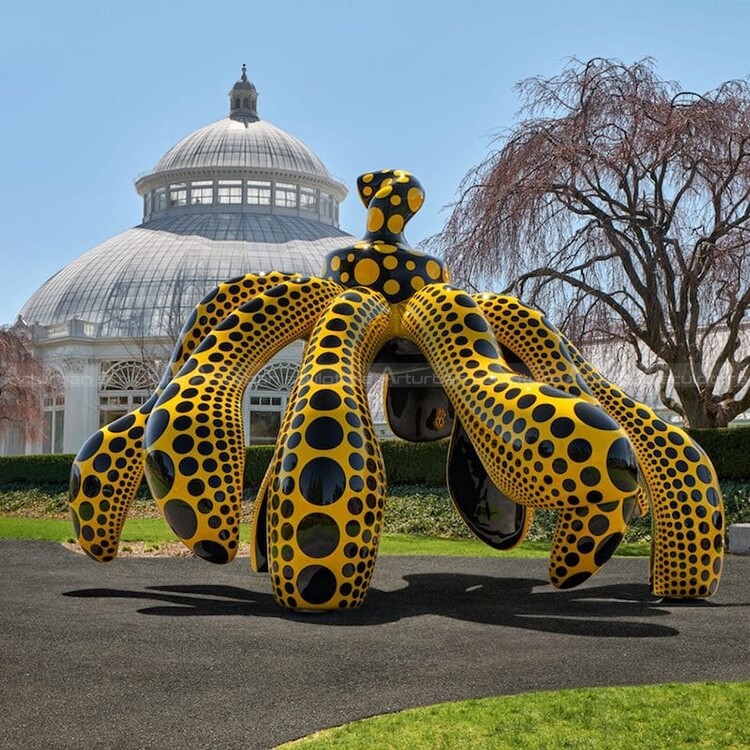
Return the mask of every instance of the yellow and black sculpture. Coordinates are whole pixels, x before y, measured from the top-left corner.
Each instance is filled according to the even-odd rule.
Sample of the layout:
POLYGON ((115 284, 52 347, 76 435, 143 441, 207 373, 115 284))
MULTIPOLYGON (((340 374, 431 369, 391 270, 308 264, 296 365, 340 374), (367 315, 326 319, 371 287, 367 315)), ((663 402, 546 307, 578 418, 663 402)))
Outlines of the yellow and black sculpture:
POLYGON ((250 558, 255 571, 269 570, 277 603, 296 610, 358 607, 365 598, 377 554, 385 507, 386 477, 366 398, 365 379, 370 368, 387 368, 386 411, 393 433, 408 440, 425 441, 451 436, 447 472, 450 492, 460 514, 478 537, 497 549, 509 549, 524 540, 535 507, 559 510, 549 567, 550 580, 557 588, 575 587, 596 572, 615 552, 633 512, 653 512, 652 591, 669 598, 703 598, 718 588, 723 556, 723 508, 715 471, 705 454, 685 432, 660 420, 651 409, 629 398, 594 369, 541 313, 508 296, 488 293, 471 295, 452 286, 442 261, 409 248, 401 232, 425 199, 421 184, 406 171, 388 170, 360 176, 357 189, 367 209, 367 233, 361 242, 329 254, 321 279, 275 273, 235 278, 219 286, 198 305, 185 326, 159 389, 143 407, 97 431, 79 451, 71 475, 70 503, 75 532, 84 550, 97 561, 113 560, 127 510, 145 472, 153 496, 174 532, 195 554, 211 562, 226 563, 237 553, 245 451, 240 404, 248 380, 275 354, 295 339, 308 338, 299 378, 294 387, 272 459, 255 502, 250 558))

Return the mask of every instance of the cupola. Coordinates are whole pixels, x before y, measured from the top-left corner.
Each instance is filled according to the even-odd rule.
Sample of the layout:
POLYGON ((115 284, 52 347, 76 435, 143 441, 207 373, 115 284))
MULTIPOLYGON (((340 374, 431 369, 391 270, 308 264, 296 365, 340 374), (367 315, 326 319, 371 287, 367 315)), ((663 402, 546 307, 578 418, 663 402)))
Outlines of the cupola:
POLYGON ((248 80, 247 73, 247 67, 243 63, 241 76, 229 93, 230 103, 230 117, 233 119, 248 122, 253 122, 259 119, 257 112, 257 103, 258 93, 253 83, 248 80))

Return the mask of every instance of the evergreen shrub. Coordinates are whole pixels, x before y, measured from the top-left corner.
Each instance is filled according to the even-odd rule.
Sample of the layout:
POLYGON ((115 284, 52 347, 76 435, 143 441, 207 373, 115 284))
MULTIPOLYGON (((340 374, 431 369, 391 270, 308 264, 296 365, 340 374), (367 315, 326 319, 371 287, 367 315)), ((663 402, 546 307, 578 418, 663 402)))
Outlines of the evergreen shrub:
MULTIPOLYGON (((438 487, 445 486, 448 440, 431 443, 413 443, 392 439, 381 443, 389 485, 420 485, 438 487)), ((750 426, 708 430, 687 430, 703 448, 711 459, 722 482, 750 482, 750 426)), ((68 454, 8 456, 0 457, 0 484, 54 485, 67 486, 70 469, 75 456, 68 454)), ((245 486, 250 489, 258 489, 273 453, 273 445, 248 447, 245 469, 245 486)))
POLYGON ((750 480, 750 426, 744 426, 714 429, 687 430, 691 437, 699 443, 711 460, 721 480, 750 480))

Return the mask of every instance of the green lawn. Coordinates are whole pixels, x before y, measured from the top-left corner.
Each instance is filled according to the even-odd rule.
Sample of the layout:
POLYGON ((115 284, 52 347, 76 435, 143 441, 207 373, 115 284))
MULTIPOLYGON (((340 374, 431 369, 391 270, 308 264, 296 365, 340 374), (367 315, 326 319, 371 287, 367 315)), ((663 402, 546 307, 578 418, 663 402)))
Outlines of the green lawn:
MULTIPOLYGON (((5 516, 0 516, 0 538, 41 540, 62 542, 74 540, 72 525, 68 520, 55 519, 5 516)), ((121 538, 123 542, 134 542, 139 541, 153 543, 173 541, 177 538, 162 519, 128 519, 125 524, 121 538)))
POLYGON ((326 731, 280 746, 287 749, 334 750, 402 750, 453 750, 460 747, 478 750, 678 750, 686 749, 745 750, 750 746, 750 723, 746 712, 750 701, 750 682, 721 684, 709 683, 618 688, 598 688, 536 693, 444 704, 371 718, 326 731))
MULTIPOLYGON (((379 552, 388 555, 446 555, 480 557, 504 557, 547 558, 550 547, 548 542, 525 542, 520 548, 506 552, 499 552, 476 540, 449 539, 403 534, 384 534, 379 552)), ((73 540, 71 524, 67 520, 8 516, 0 516, 0 538, 44 540, 61 542, 73 540)), ((162 519, 127 519, 122 536, 123 543, 140 541, 155 544, 177 540, 175 536, 162 519)), ((648 556, 650 546, 645 543, 620 544, 618 554, 626 556, 648 556)))

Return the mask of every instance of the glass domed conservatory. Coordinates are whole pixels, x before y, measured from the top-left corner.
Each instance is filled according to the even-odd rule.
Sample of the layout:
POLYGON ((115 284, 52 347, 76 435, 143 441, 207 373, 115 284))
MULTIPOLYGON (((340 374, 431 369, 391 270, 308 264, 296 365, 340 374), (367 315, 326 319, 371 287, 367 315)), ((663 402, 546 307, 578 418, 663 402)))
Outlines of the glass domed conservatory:
MULTIPOLYGON (((143 222, 87 251, 46 281, 21 309, 20 319, 31 328, 35 349, 56 374, 45 400, 45 440, 35 442, 18 435, 0 435, 0 453, 75 452, 94 429, 146 400, 160 378, 175 339, 193 306, 218 283, 241 274, 274 270, 319 275, 327 252, 351 243, 353 238, 338 228, 339 205, 347 193, 345 185, 333 178, 317 155, 300 140, 257 116, 257 92, 243 68, 241 77, 231 89, 229 115, 190 134, 169 150, 149 173, 140 177, 134 186, 143 199, 143 222)), ((300 342, 285 350, 254 377, 245 396, 247 442, 268 442, 275 434, 302 356, 300 342)))

